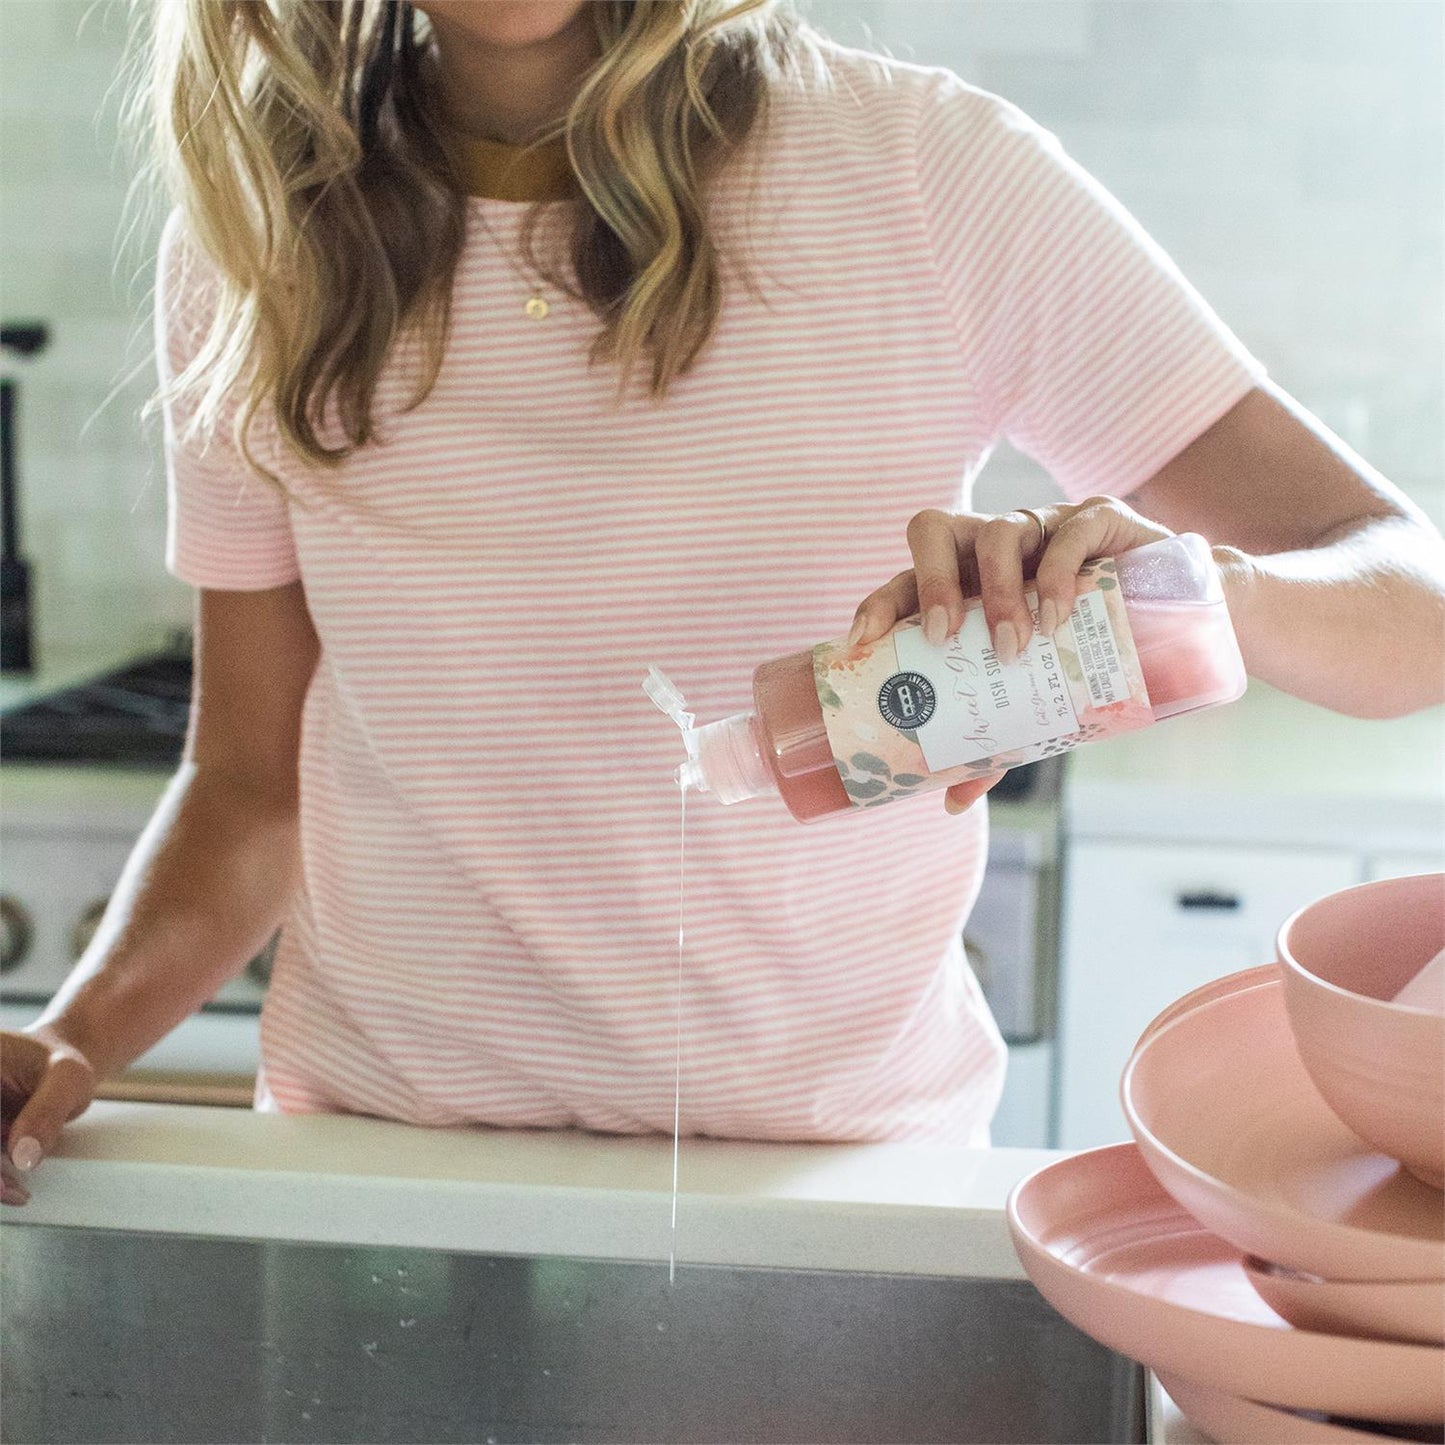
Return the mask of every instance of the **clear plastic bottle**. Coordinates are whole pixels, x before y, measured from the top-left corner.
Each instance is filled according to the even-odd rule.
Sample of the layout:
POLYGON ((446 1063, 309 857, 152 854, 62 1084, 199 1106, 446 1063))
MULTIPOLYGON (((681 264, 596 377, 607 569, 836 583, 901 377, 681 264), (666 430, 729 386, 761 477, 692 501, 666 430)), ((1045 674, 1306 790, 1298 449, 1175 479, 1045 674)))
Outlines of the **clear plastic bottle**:
POLYGON ((1048 639, 1037 631, 1019 661, 1004 668, 993 655, 976 598, 960 634, 938 649, 925 643, 915 618, 899 624, 885 639, 856 649, 837 642, 761 664, 753 678, 754 710, 694 728, 690 715, 668 708, 683 728, 688 758, 678 772, 679 783, 728 803, 776 792, 798 820, 806 822, 932 790, 1174 716, 1236 700, 1246 688, 1245 671, 1209 545, 1198 535, 1182 534, 1092 563, 1083 573, 1075 609, 1048 639), (931 767, 924 752, 947 759, 949 766, 931 767))

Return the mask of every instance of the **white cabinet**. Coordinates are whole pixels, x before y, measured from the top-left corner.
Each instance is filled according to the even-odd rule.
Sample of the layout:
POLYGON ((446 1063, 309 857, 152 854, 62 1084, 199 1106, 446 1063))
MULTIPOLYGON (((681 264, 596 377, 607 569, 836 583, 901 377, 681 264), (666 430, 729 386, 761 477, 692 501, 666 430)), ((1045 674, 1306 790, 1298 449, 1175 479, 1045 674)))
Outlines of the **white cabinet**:
POLYGON ((1075 840, 1066 849, 1058 1031, 1056 1146, 1081 1149, 1129 1137, 1118 1099, 1118 1081, 1133 1045, 1148 1022, 1171 1001, 1212 978, 1271 961, 1278 927, 1292 911, 1321 895, 1363 881, 1363 858, 1344 849, 1241 847, 1164 842, 1075 840))

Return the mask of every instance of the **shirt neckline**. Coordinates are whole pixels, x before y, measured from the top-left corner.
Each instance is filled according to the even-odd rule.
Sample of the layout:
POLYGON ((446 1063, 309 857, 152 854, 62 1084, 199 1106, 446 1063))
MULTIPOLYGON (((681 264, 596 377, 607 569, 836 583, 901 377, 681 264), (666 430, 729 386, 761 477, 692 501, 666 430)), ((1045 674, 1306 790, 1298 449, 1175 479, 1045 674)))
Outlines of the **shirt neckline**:
POLYGON ((528 146, 514 145, 490 139, 454 133, 446 138, 447 147, 468 195, 475 199, 516 203, 534 203, 569 199, 576 194, 575 182, 563 139, 528 146))

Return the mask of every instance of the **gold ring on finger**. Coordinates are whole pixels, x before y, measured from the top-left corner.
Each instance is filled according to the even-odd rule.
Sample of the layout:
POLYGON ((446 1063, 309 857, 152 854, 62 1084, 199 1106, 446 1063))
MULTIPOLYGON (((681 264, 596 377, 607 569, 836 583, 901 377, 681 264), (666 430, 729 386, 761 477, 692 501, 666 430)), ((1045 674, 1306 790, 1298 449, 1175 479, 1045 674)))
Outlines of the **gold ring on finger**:
POLYGON ((1029 518, 1038 526, 1038 538, 1032 550, 1031 555, 1041 552, 1047 541, 1047 530, 1044 521, 1036 511, 1026 508, 1017 508, 1016 514, 1029 518))

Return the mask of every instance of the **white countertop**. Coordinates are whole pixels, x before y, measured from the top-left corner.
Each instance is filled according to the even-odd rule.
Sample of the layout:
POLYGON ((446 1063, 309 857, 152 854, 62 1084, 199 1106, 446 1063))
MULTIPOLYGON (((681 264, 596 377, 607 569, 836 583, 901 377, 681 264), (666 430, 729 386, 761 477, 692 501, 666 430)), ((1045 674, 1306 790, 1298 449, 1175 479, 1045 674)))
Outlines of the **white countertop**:
POLYGON ((1397 719, 1367 720, 1344 717, 1254 682, 1241 701, 1079 749, 1070 756, 1065 782, 1065 830, 1069 836, 1169 838, 1181 840, 1333 845, 1365 851, 1440 852, 1445 845, 1445 708, 1397 719))
MULTIPOLYGON (((198 1106, 99 1103, 66 1130, 60 1149, 35 1172, 30 1205, 5 1212, 6 1225, 43 1224, 198 1235, 612 1259, 668 1259, 671 1242, 672 1140, 660 1137, 621 1138, 566 1131, 432 1130, 345 1116, 286 1117, 198 1106)), ((1013 1185, 1057 1153, 896 1144, 856 1146, 763 1144, 683 1139, 675 1258, 688 1263, 997 1278, 1024 1277, 1007 1234, 1003 1206, 1013 1185)))

